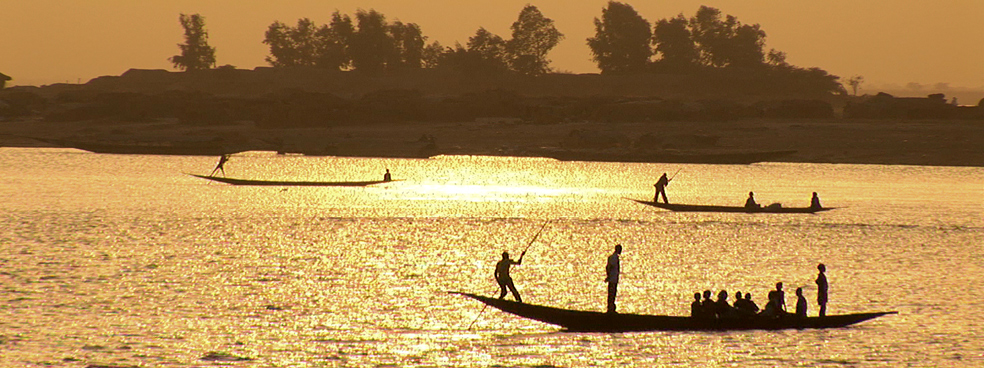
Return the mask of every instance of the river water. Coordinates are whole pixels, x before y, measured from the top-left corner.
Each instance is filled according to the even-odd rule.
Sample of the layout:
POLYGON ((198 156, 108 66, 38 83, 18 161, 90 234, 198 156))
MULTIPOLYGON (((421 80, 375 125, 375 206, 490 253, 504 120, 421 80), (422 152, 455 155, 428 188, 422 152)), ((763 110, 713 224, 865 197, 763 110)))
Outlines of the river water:
POLYGON ((185 173, 207 173, 215 166, 215 157, 99 155, 68 149, 0 148, 0 366, 293 367, 327 366, 813 366, 982 366, 984 357, 984 168, 812 164, 694 165, 564 162, 530 158, 442 157, 425 160, 280 156, 266 152, 239 153, 225 166, 229 177, 292 180, 375 180, 388 167, 399 181, 365 188, 320 187, 237 187, 196 178, 185 173), (893 310, 899 313, 843 329, 733 332, 563 333, 556 327, 498 312, 447 291, 498 292, 491 271, 503 250, 518 254, 547 219, 549 224, 512 275, 526 303, 599 311, 605 310, 604 264, 615 243, 624 244, 618 310, 628 313, 687 315, 692 294, 705 289, 752 292, 761 306, 775 281, 784 281, 789 305, 796 303, 791 290, 804 286, 814 316, 816 263, 826 263, 831 287, 828 314, 893 310), (760 203, 807 206, 812 191, 819 192, 823 205, 839 209, 815 215, 674 213, 634 203, 625 198, 652 199, 652 184, 661 172, 678 172, 668 189, 671 202, 741 205, 751 189, 760 203))

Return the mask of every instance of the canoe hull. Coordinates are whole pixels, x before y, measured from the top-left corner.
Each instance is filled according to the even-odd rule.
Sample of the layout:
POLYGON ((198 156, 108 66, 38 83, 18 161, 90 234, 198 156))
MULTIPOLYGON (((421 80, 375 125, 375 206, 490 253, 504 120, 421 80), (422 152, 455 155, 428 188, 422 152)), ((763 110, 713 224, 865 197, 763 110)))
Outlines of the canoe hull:
POLYGON ((277 181, 255 180, 239 179, 223 177, 218 177, 192 174, 188 174, 200 178, 240 186, 352 186, 356 187, 374 185, 393 181, 353 181, 331 182, 303 181, 277 181))
POLYGON ((809 214, 831 210, 835 208, 788 207, 772 207, 748 208, 736 206, 695 205, 658 203, 657 202, 632 199, 634 201, 643 204, 676 212, 719 212, 742 213, 807 213, 809 214))
POLYGON ((571 310, 523 303, 465 293, 454 293, 472 298, 502 311, 522 317, 562 327, 570 332, 631 332, 654 331, 712 331, 757 330, 810 329, 837 328, 843 327, 897 312, 882 312, 835 315, 820 317, 769 319, 760 318, 711 320, 695 319, 690 317, 630 314, 611 314, 599 312, 571 310))

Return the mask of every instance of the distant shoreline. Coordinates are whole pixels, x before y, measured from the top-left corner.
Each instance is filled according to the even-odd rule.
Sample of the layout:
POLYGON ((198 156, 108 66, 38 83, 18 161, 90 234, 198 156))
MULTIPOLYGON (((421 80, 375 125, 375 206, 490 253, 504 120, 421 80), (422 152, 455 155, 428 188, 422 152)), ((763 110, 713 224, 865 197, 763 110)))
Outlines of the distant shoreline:
POLYGON ((172 144, 176 142, 220 142, 249 149, 332 156, 413 158, 424 158, 437 155, 471 155, 551 157, 550 152, 563 152, 579 161, 618 161, 657 162, 661 160, 611 160, 620 155, 672 153, 676 163, 685 162, 688 155, 695 157, 694 163, 710 163, 695 159, 714 154, 787 152, 764 161, 776 162, 984 167, 984 121, 949 120, 945 121, 925 120, 897 121, 832 119, 752 119, 748 120, 714 122, 572 123, 536 124, 520 122, 485 122, 343 125, 326 128, 260 129, 248 123, 202 127, 166 122, 135 124, 109 124, 105 122, 48 123, 44 122, 0 122, 0 146, 31 147, 54 147, 58 145, 21 137, 72 137, 102 142, 154 142, 172 144), (597 142, 613 146, 606 148, 590 148, 597 142), (649 142, 645 151, 635 147, 641 143, 649 142))

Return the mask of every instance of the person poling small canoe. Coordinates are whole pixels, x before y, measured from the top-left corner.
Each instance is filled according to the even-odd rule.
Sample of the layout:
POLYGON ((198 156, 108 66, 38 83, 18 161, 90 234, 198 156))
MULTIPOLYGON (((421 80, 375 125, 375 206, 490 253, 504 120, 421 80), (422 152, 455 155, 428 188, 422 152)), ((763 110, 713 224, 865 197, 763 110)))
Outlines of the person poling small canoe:
POLYGON ((662 195, 664 203, 668 204, 668 200, 666 196, 665 187, 668 186, 669 182, 673 180, 680 170, 677 171, 672 178, 668 178, 666 173, 664 172, 654 185, 656 191, 654 197, 653 201, 654 203, 658 202, 659 196, 662 195))
POLYGON ((505 250, 502 254, 502 259, 497 262, 495 269, 494 276, 500 288, 500 292, 499 299, 503 299, 508 292, 511 292, 516 301, 522 303, 521 297, 510 275, 510 267, 513 265, 521 265, 523 258, 529 249, 545 228, 549 221, 547 221, 540 229, 522 252, 518 260, 513 261, 505 250))
POLYGON ((221 171, 222 175, 225 176, 224 169, 224 165, 229 159, 230 155, 226 154, 222 154, 224 155, 221 155, 217 164, 217 165, 209 175, 209 177, 213 176, 217 173, 215 172, 221 171))

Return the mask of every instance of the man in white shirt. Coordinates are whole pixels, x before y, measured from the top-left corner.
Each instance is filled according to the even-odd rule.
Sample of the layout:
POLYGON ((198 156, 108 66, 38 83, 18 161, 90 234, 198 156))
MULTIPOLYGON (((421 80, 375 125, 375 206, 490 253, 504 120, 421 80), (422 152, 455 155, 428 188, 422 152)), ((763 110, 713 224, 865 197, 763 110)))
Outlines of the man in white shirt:
POLYGON ((616 313, 616 305, 615 303, 620 271, 620 254, 622 251, 622 247, 619 243, 615 248, 614 252, 608 257, 606 268, 606 278, 605 280, 608 284, 608 294, 607 313, 616 313))

